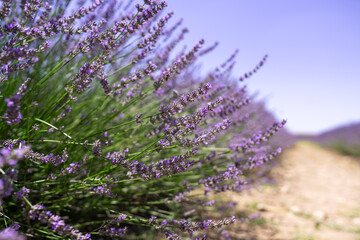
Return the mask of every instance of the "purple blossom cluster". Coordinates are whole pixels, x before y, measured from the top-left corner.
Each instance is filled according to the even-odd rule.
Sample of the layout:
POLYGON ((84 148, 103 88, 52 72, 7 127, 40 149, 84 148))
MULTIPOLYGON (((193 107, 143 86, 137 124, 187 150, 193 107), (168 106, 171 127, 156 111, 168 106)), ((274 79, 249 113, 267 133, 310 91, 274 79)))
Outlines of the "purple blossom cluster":
MULTIPOLYGON (((6 147, 0 149, 0 167, 1 171, 0 182, 0 207, 3 203, 3 199, 11 196, 14 190, 13 184, 17 177, 17 171, 13 168, 17 165, 18 161, 22 159, 28 150, 28 146, 21 146, 17 149, 12 149, 13 145, 12 141, 8 141, 7 144, 5 143, 6 147), (5 172, 1 169, 7 169, 5 172)), ((24 191, 27 188, 23 188, 24 191)))
POLYGON ((30 189, 26 188, 27 187, 22 187, 22 189, 20 191, 16 192, 16 197, 20 200, 24 199, 22 198, 24 197, 28 197, 29 193, 30 193, 30 189))
POLYGON ((85 234, 83 234, 78 230, 69 225, 68 225, 62 220, 60 216, 52 214, 51 212, 46 210, 46 208, 42 205, 33 205, 30 210, 29 213, 29 218, 33 220, 37 220, 41 222, 42 224, 46 224, 53 230, 57 233, 62 236, 67 236, 73 238, 71 239, 82 240, 91 239, 91 235, 89 233, 85 234))
POLYGON ((241 151, 245 152, 257 145, 259 145, 264 142, 267 142, 270 138, 272 136, 281 128, 283 127, 286 122, 286 120, 281 121, 283 122, 275 122, 272 127, 268 128, 265 132, 261 132, 254 134, 251 138, 245 139, 243 139, 243 143, 235 145, 236 146, 232 145, 229 147, 236 151, 241 151))
POLYGON ((173 157, 172 158, 171 156, 169 160, 162 160, 156 163, 151 163, 151 165, 147 167, 146 172, 145 170, 143 174, 142 172, 142 176, 144 180, 148 180, 152 178, 159 178, 163 176, 171 176, 178 173, 187 172, 189 168, 193 166, 196 162, 193 160, 188 160, 191 156, 195 155, 197 151, 198 150, 194 149, 184 154, 173 157))
POLYGON ((202 38, 194 47, 190 52, 185 55, 182 55, 179 57, 174 61, 172 63, 170 66, 165 68, 162 72, 159 77, 154 83, 154 88, 158 88, 163 84, 171 79, 171 78, 180 73, 181 69, 182 70, 193 61, 195 57, 195 53, 198 52, 201 47, 204 43, 204 41, 202 38))
POLYGON ((107 154, 106 158, 111 161, 112 164, 117 166, 121 166, 122 165, 122 161, 124 160, 126 155, 129 151, 128 147, 127 149, 123 150, 119 152, 115 152, 109 153, 111 152, 107 153, 107 154))
POLYGON ((184 35, 189 32, 187 28, 184 28, 180 34, 179 34, 177 38, 168 44, 162 52, 158 53, 155 59, 155 63, 160 65, 166 62, 167 61, 169 56, 171 52, 177 45, 180 41, 184 39, 184 35))
POLYGON ((68 158, 68 154, 66 149, 64 149, 62 155, 56 155, 52 153, 46 155, 41 153, 35 152, 33 150, 29 150, 25 155, 24 157, 30 161, 37 163, 41 163, 45 164, 49 163, 55 166, 57 166, 62 163, 64 163, 66 162, 68 158))
MULTIPOLYGON (((24 27, 20 22, 16 22, 13 18, 13 21, 5 25, 0 31, 5 34, 6 33, 19 33, 25 36, 29 36, 40 39, 44 40, 53 36, 58 33, 66 33, 72 28, 74 23, 76 19, 80 19, 86 15, 88 15, 92 12, 99 6, 100 6, 103 0, 98 0, 93 3, 91 7, 85 8, 83 7, 76 11, 71 15, 67 17, 62 17, 57 19, 53 19, 45 24, 41 25, 38 23, 34 23, 35 27, 24 27)), ((35 0, 28 3, 27 7, 26 5, 28 17, 31 17, 32 12, 35 8, 39 8, 40 5, 38 1, 35 0)))
POLYGON ((7 110, 3 117, 6 119, 8 125, 16 124, 20 123, 20 122, 23 117, 21 113, 20 112, 20 101, 21 97, 20 95, 16 95, 11 98, 12 99, 5 98, 5 102, 7 103, 7 110))
POLYGON ((173 12, 168 13, 165 17, 161 18, 157 24, 157 26, 154 26, 152 30, 150 28, 149 32, 151 35, 146 37, 140 42, 137 45, 138 49, 139 47, 140 49, 150 45, 151 46, 155 46, 156 43, 158 38, 162 32, 163 27, 164 27, 166 22, 170 19, 173 14, 173 12))
POLYGON ((22 147, 18 149, 14 149, 6 147, 1 149, 0 150, 0 168, 4 168, 6 166, 14 166, 17 164, 18 160, 22 159, 28 150, 29 150, 28 147, 24 146, 22 146, 22 147))
POLYGON ((57 117, 52 120, 55 122, 56 122, 63 118, 68 114, 71 112, 71 107, 69 106, 67 106, 57 117))
POLYGON ((99 234, 103 236, 112 237, 110 238, 116 237, 120 237, 127 233, 127 227, 119 228, 116 227, 116 225, 125 220, 127 216, 125 214, 121 214, 119 217, 112 219, 106 223, 102 225, 99 231, 99 234))
POLYGON ((41 1, 37 0, 29 0, 28 2, 27 0, 23 7, 25 15, 25 17, 32 19, 34 18, 35 12, 39 9, 41 5, 41 1))
POLYGON ((89 155, 85 155, 85 156, 81 161, 77 162, 70 163, 68 167, 61 169, 61 171, 60 171, 62 175, 66 175, 78 173, 81 169, 84 164, 86 164, 87 161, 89 157, 89 155))
POLYGON ((0 240, 26 240, 26 236, 18 232, 14 229, 10 227, 5 229, 0 232, 0 240))
MULTIPOLYGON (((104 56, 99 56, 97 60, 91 63, 92 64, 88 63, 84 64, 84 66, 80 68, 79 72, 73 77, 72 82, 72 83, 74 87, 74 91, 78 94, 83 93, 86 89, 90 88, 92 82, 92 78, 94 78, 98 72, 99 71, 103 68, 103 63, 106 59, 106 57, 104 56)), ((72 93, 71 89, 70 91, 69 89, 69 93, 72 93)))
POLYGON ((111 188, 108 184, 104 184, 99 186, 94 187, 90 187, 88 190, 88 192, 93 193, 100 195, 105 195, 111 198, 117 197, 116 196, 115 194, 111 192, 111 188))
POLYGON ((24 95, 24 93, 27 88, 27 86, 29 82, 31 79, 29 78, 27 78, 24 82, 19 88, 17 94, 18 95, 24 95))
MULTIPOLYGON (((165 134, 164 138, 158 141, 157 147, 159 151, 168 147, 173 144, 177 143, 180 145, 190 147, 194 147, 200 144, 207 144, 206 140, 207 141, 211 139, 215 134, 222 130, 224 130, 229 126, 230 122, 226 119, 222 122, 209 131, 204 132, 199 136, 197 133, 193 139, 184 138, 195 131, 198 125, 204 120, 208 113, 214 110, 222 101, 222 97, 218 97, 215 101, 207 103, 207 106, 200 109, 196 112, 190 115, 186 115, 177 119, 172 120, 167 124, 162 124, 162 127, 166 127, 164 129, 165 134), (170 129, 171 125, 173 127, 170 129)), ((163 115, 161 114, 157 116, 160 120, 163 115)), ((169 117, 169 114, 164 115, 169 117)))
POLYGON ((2 178, 0 178, 0 205, 2 205, 2 202, 3 198, 7 198, 7 197, 11 196, 11 195, 13 191, 14 190, 12 185, 13 183, 13 179, 10 177, 6 176, 2 176, 2 178))
POLYGON ((164 42, 168 40, 171 36, 173 32, 175 32, 176 29, 183 23, 183 19, 178 20, 171 28, 170 28, 163 32, 163 35, 165 35, 164 42))
POLYGON ((181 230, 184 231, 188 232, 193 233, 194 231, 211 229, 220 228, 225 225, 229 225, 235 223, 235 216, 234 216, 229 219, 225 218, 226 219, 216 221, 212 220, 205 220, 201 222, 194 222, 188 221, 184 219, 180 221, 176 221, 175 224, 179 225, 181 230))
POLYGON ((199 51, 199 56, 205 55, 210 52, 214 50, 219 44, 218 42, 215 42, 213 45, 205 49, 200 52, 199 51))
POLYGON ((221 131, 225 130, 230 127, 231 123, 229 119, 224 119, 222 123, 219 123, 215 125, 215 127, 208 131, 202 132, 201 131, 200 135, 196 134, 195 137, 196 138, 190 139, 187 138, 182 140, 179 144, 181 146, 192 147, 200 145, 200 144, 207 145, 209 141, 214 139, 216 134, 220 132, 221 131))
POLYGON ((227 218, 220 220, 205 220, 201 222, 194 222, 188 221, 184 219, 180 220, 176 220, 170 221, 163 220, 159 226, 156 216, 152 216, 149 220, 150 225, 158 225, 156 228, 163 232, 164 232, 168 233, 166 234, 168 239, 179 239, 177 235, 174 236, 172 233, 170 237, 168 227, 180 226, 179 227, 182 232, 187 232, 191 235, 196 231, 202 231, 210 229, 215 229, 223 227, 225 225, 229 225, 235 223, 235 216, 232 217, 228 219, 227 218))
POLYGON ((114 165, 123 167, 129 171, 127 175, 141 175, 144 180, 149 180, 153 178, 160 178, 164 176, 171 176, 178 173, 187 172, 187 170, 195 164, 195 160, 189 160, 189 158, 195 155, 197 151, 194 149, 182 155, 171 157, 167 160, 161 160, 155 163, 153 162, 148 166, 141 162, 135 161, 125 160, 125 155, 129 150, 127 149, 120 152, 107 153, 107 158, 114 165))
POLYGON ((157 67, 153 62, 149 61, 146 67, 142 70, 138 70, 133 74, 127 77, 128 78, 123 77, 120 81, 120 83, 114 83, 113 86, 114 91, 112 93, 113 96, 115 97, 120 95, 125 91, 123 90, 128 88, 130 84, 137 83, 141 83, 141 80, 148 76, 157 69, 157 67))
POLYGON ((11 8, 11 6, 12 0, 5 0, 4 2, 3 0, 2 6, 0 10, 0 19, 3 19, 9 15, 11 8))
MULTIPOLYGON (((22 71, 27 69, 34 65, 34 64, 38 62, 39 59, 37 57, 33 57, 28 59, 21 61, 23 62, 12 64, 10 62, 6 64, 5 64, 0 67, 0 71, 3 75, 2 76, 2 82, 5 81, 7 81, 8 77, 8 75, 10 75, 19 71, 22 71)), ((18 61, 16 60, 15 60, 13 61, 18 61)))
POLYGON ((209 83, 205 83, 207 84, 202 85, 197 89, 189 92, 183 95, 178 99, 173 101, 174 102, 167 106, 161 106, 160 109, 160 114, 158 117, 162 119, 167 119, 178 113, 181 113, 184 107, 185 107, 191 103, 194 102, 203 95, 208 93, 207 92, 211 89, 211 84, 209 83))

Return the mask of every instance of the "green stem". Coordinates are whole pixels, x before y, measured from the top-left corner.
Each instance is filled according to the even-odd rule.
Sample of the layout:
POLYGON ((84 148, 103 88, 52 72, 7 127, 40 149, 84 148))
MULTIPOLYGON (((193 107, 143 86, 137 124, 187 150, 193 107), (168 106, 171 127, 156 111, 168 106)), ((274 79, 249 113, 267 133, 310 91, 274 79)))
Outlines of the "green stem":
POLYGON ((132 65, 132 63, 130 63, 126 65, 117 70, 112 73, 107 76, 110 77, 119 72, 132 65))
POLYGON ((64 135, 70 139, 75 141, 72 137, 63 131, 59 129, 53 125, 45 121, 38 118, 36 118, 34 119, 49 126, 60 132, 64 135))
POLYGON ((24 201, 32 208, 33 206, 28 199, 24 196, 23 197, 24 201))

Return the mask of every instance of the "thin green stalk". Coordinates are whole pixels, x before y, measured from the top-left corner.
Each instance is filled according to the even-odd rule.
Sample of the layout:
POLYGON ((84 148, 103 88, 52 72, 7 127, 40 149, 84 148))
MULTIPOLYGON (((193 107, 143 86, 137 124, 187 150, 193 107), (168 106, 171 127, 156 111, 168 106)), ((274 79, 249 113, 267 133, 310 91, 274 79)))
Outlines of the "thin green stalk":
POLYGON ((45 121, 38 118, 36 118, 34 119, 49 126, 60 132, 64 135, 70 139, 75 141, 78 142, 75 140, 69 135, 63 131, 59 129, 53 125, 45 121))
POLYGON ((132 63, 128 63, 128 64, 120 68, 112 73, 107 76, 110 77, 119 72, 123 70, 132 65, 132 63))
POLYGON ((24 196, 23 195, 23 199, 32 209, 33 206, 28 199, 24 196))

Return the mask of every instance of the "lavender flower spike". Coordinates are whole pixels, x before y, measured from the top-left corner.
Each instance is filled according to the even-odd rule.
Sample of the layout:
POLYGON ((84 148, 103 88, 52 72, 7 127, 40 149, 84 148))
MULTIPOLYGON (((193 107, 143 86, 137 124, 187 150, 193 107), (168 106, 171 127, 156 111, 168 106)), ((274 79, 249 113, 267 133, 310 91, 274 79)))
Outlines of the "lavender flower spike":
POLYGON ((20 100, 21 96, 20 95, 16 95, 10 99, 6 98, 5 97, 5 102, 7 102, 7 108, 8 108, 4 116, 4 117, 7 121, 8 126, 9 125, 16 124, 20 122, 22 118, 22 116, 20 112, 20 100))
POLYGON ((19 233, 15 230, 12 228, 10 227, 5 229, 0 232, 0 240, 26 240, 26 239, 25 235, 19 233))
POLYGON ((5 17, 9 15, 11 8, 11 6, 12 0, 6 0, 2 1, 3 3, 2 8, 0 10, 0 19, 4 19, 5 17))
POLYGON ((44 224, 48 224, 51 228, 59 234, 63 236, 68 236, 72 238, 72 239, 83 240, 90 240, 92 235, 88 234, 83 234, 78 230, 69 225, 68 225, 62 220, 60 216, 52 214, 49 210, 48 212, 43 205, 34 205, 29 212, 29 218, 32 219, 36 219, 40 221, 40 222, 44 224))

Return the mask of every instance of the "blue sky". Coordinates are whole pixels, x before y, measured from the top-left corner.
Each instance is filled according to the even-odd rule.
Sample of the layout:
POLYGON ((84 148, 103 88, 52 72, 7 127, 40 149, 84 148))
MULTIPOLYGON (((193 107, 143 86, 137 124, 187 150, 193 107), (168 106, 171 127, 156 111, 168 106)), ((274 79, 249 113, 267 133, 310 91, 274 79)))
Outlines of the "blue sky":
POLYGON ((258 93, 258 99, 266 99, 268 108, 280 119, 284 118, 288 120, 287 128, 291 131, 297 133, 318 133, 331 128, 348 123, 360 121, 360 0, 352 0, 231 0, 167 0, 168 6, 167 10, 176 12, 171 23, 183 18, 183 23, 190 31, 186 36, 184 43, 190 47, 203 37, 209 46, 218 41, 219 45, 215 51, 202 59, 204 72, 214 68, 223 61, 228 58, 235 49, 239 48, 239 53, 236 59, 237 63, 234 69, 234 76, 239 76, 253 68, 265 54, 269 55, 268 61, 259 72, 246 82, 250 93, 258 93))

